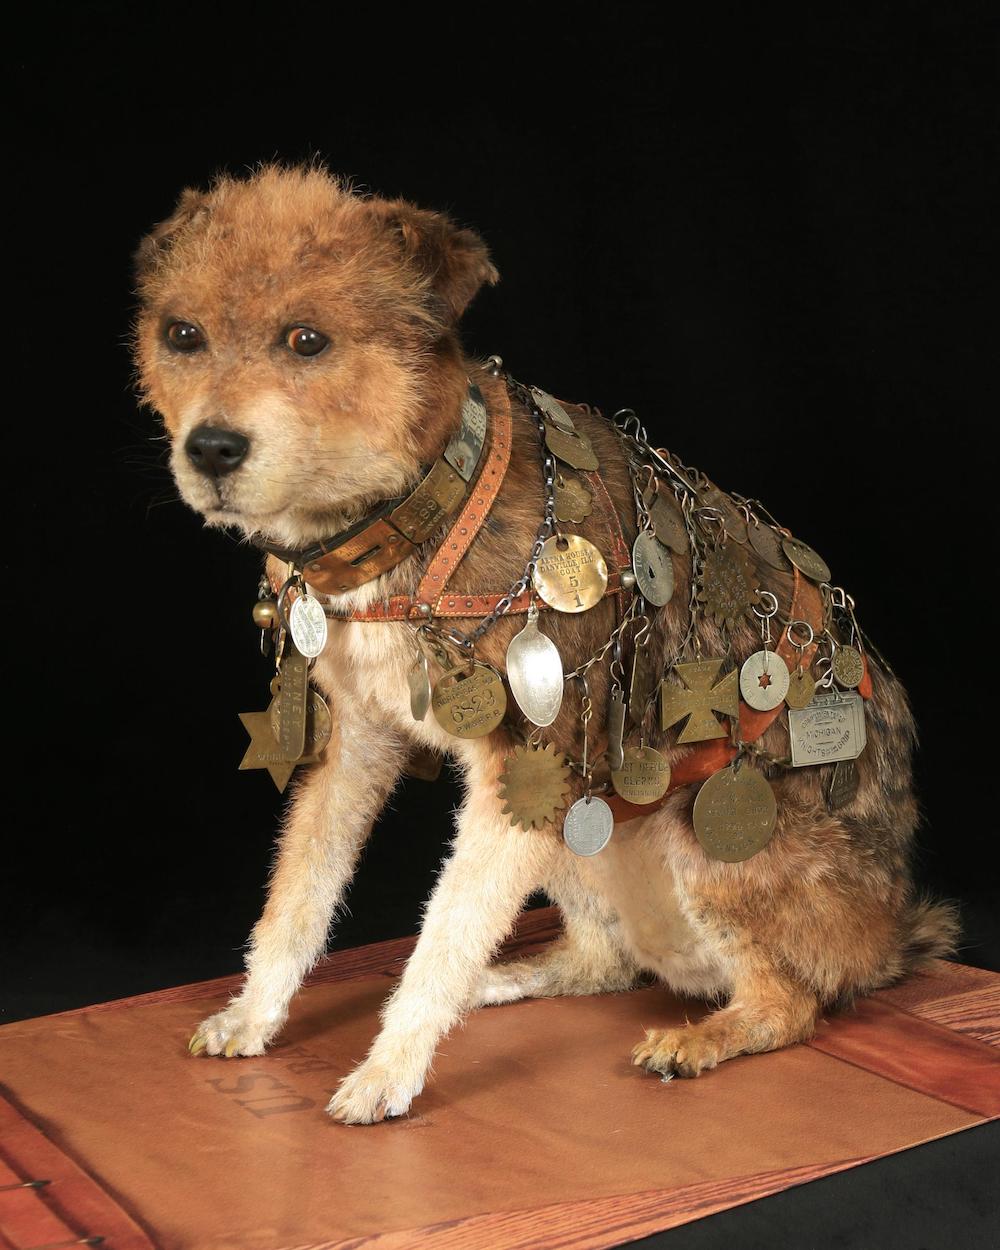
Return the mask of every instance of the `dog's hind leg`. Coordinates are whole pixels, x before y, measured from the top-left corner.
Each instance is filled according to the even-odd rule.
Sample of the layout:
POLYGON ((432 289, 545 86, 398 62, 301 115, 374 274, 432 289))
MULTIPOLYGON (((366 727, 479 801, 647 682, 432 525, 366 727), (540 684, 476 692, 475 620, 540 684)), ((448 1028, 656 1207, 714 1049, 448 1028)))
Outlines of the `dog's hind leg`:
POLYGON ((564 932, 544 950, 536 955, 493 964, 484 969, 476 985, 471 1004, 475 1007, 513 1002, 524 998, 598 994, 626 990, 635 985, 640 971, 622 942, 617 914, 600 896, 585 888, 568 857, 563 855, 561 870, 542 886, 560 908, 563 918, 564 932))
POLYGON ((193 1054, 260 1055, 285 1022, 290 1001, 307 973, 324 952, 330 923, 354 871, 358 855, 387 796, 399 776, 405 757, 405 746, 384 732, 342 720, 340 735, 329 746, 323 763, 306 771, 297 791, 282 834, 263 913, 253 930, 246 959, 248 974, 241 990, 222 1011, 203 1021, 188 1045, 193 1054), (378 750, 361 751, 378 733, 378 750))
POLYGON ((495 770, 474 766, 470 771, 468 797, 459 816, 457 837, 426 909, 420 937, 399 985, 383 1009, 383 1027, 365 1060, 342 1081, 327 1108, 336 1120, 363 1125, 403 1114, 423 1087, 439 1040, 458 1021, 470 1002, 472 991, 485 966, 511 928, 526 897, 547 876, 558 846, 551 830, 525 832, 511 826, 509 816, 502 815, 495 770))

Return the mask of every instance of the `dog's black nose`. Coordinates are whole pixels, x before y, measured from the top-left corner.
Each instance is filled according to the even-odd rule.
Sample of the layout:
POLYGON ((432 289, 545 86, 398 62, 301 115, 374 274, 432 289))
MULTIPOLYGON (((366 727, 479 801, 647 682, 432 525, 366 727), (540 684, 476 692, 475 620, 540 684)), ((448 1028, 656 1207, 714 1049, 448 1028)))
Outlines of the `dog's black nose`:
POLYGON ((249 439, 235 431, 202 424, 193 430, 186 441, 185 449, 189 459, 196 469, 209 476, 221 477, 235 470, 245 458, 250 445, 249 439))

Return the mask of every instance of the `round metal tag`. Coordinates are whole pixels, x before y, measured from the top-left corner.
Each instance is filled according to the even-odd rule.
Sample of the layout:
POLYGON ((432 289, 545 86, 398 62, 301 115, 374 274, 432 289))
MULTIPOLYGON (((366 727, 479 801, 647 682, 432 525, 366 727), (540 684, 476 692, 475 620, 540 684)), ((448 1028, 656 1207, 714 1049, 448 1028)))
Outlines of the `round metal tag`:
POLYGON ((292 638, 299 652, 309 658, 315 658, 322 652, 327 642, 328 630, 325 612, 322 606, 314 596, 304 593, 293 601, 289 614, 289 625, 292 638))
POLYGON ((864 676, 865 667, 863 657, 858 649, 849 645, 842 645, 837 647, 832 659, 832 668, 834 677, 840 686, 849 689, 854 689, 859 685, 864 676))
POLYGON ((658 607, 665 606, 671 599, 674 588, 674 569, 669 550, 649 531, 640 531, 633 545, 632 554, 633 569, 639 591, 648 602, 658 607))
POLYGON ((789 571, 789 563, 782 548, 782 536, 771 526, 763 522, 749 526, 749 543, 758 556, 770 567, 785 572, 789 571))
POLYGON ((773 790, 762 774, 745 764, 736 771, 731 767, 726 767, 709 778, 698 793, 693 809, 693 827, 699 842, 709 857, 726 862, 738 862, 748 859, 764 848, 772 837, 777 817, 777 807, 773 790))
POLYGON ((799 709, 807 707, 812 701, 816 688, 816 683, 808 669, 802 668, 797 668, 790 674, 788 690, 785 695, 785 701, 790 708, 799 709))
POLYGON ((435 718, 442 729, 454 736, 465 739, 481 737, 489 733, 501 723, 506 709, 506 694, 501 680, 494 670, 477 662, 468 676, 457 670, 444 674, 435 685, 432 694, 432 707, 435 718))
POLYGON ((790 675, 786 662, 773 651, 761 650, 751 655, 744 663, 740 671, 740 688, 743 699, 752 708, 759 711, 769 711, 779 706, 784 700, 789 687, 790 675))
POLYGON ((560 535, 551 537, 544 542, 533 572, 532 578, 536 591, 545 602, 557 610, 570 613, 582 612, 596 605, 602 598, 607 587, 608 575, 605 559, 593 544, 578 535, 560 535))
POLYGON ((566 844, 573 853, 582 856, 594 855, 603 850, 610 840, 614 826, 614 817, 610 807, 600 797, 580 798, 568 809, 563 826, 563 836, 566 844))
POLYGON ((669 762, 661 753, 650 747, 632 748, 625 749, 621 768, 611 771, 611 779, 616 793, 631 803, 642 805, 657 802, 669 788, 671 772, 669 762))
POLYGON ((557 718, 563 698, 564 681, 562 660, 556 644, 538 628, 538 608, 533 603, 524 628, 512 638, 506 653, 506 670, 509 686, 516 702, 529 721, 539 726, 548 726, 557 718))
POLYGON ((812 580, 818 583, 829 582, 831 578, 831 571, 825 561, 810 547, 799 539, 792 537, 787 537, 782 540, 781 545, 785 555, 802 573, 812 580))

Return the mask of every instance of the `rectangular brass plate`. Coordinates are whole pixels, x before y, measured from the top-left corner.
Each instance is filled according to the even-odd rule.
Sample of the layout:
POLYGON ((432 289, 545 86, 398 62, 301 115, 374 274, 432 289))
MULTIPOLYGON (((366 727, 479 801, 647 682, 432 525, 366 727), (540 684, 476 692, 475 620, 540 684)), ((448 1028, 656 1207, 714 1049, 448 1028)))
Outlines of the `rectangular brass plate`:
POLYGON ((335 550, 308 563, 303 571, 306 582, 312 587, 324 593, 335 594, 352 589, 393 568, 413 553, 415 547, 384 519, 378 519, 335 550))
POLYGON ((463 406, 461 428, 444 450, 443 456, 459 473, 466 482, 471 480, 481 455, 488 425, 488 412, 480 389, 471 383, 463 406))
POLYGON ((420 543, 430 536, 455 509, 465 496, 466 483, 456 470, 440 457, 430 471, 411 496, 396 508, 389 517, 393 525, 414 544, 420 543))

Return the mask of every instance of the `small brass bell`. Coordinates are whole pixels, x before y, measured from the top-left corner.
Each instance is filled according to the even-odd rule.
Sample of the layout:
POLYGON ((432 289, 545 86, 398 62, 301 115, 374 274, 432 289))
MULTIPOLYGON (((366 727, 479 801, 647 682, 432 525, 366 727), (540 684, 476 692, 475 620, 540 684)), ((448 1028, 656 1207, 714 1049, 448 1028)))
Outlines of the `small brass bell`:
POLYGON ((277 606, 275 602, 270 600, 261 600, 254 604, 252 615, 255 625, 261 629, 273 629, 277 627, 278 623, 277 606))

